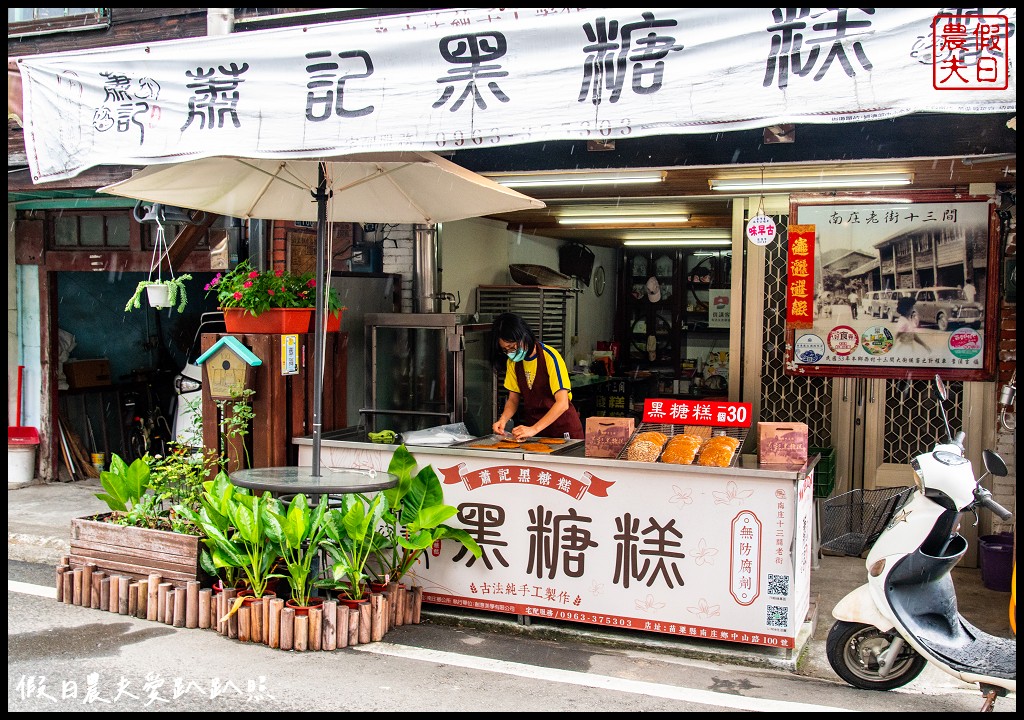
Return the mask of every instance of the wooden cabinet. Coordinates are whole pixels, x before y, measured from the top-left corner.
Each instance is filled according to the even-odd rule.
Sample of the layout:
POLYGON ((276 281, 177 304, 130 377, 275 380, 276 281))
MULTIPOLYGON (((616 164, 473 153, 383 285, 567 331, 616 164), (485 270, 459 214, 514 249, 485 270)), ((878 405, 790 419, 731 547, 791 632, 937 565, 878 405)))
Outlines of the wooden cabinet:
POLYGON ((695 369, 702 368, 709 353, 729 350, 731 250, 689 248, 637 249, 624 250, 618 337, 625 351, 628 372, 649 372, 658 379, 657 390, 662 395, 693 395, 693 389, 688 382, 695 369))

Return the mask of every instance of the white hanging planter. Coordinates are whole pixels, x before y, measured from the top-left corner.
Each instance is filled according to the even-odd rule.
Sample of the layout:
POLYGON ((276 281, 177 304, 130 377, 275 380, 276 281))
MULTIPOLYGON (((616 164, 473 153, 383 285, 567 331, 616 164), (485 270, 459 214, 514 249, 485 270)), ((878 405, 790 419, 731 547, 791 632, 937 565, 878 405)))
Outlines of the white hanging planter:
POLYGON ((154 283, 146 286, 147 298, 150 306, 156 309, 162 309, 169 306, 169 286, 164 283, 154 283))

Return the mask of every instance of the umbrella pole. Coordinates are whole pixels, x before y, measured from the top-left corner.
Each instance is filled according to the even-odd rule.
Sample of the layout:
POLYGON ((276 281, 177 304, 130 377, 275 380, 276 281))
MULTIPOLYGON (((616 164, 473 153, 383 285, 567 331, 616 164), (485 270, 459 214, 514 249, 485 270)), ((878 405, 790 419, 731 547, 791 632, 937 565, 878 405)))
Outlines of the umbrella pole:
POLYGON ((313 412, 312 477, 320 477, 320 472, 324 365, 327 295, 329 279, 327 270, 328 264, 326 252, 327 200, 326 180, 323 163, 318 163, 318 185, 314 195, 317 205, 316 268, 314 342, 314 383, 313 412))

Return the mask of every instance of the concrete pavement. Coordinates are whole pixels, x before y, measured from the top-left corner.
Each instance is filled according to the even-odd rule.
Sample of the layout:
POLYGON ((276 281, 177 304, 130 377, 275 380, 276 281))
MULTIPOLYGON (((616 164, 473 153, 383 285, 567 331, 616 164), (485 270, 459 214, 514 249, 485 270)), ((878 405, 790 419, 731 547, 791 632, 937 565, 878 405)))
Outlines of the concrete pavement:
MULTIPOLYGON (((528 626, 520 625, 514 616, 488 613, 469 614, 438 607, 425 609, 424 615, 429 623, 467 626, 526 637, 551 638, 563 637, 606 645, 615 645, 719 662, 776 668, 839 682, 825 656, 825 639, 832 623, 831 610, 844 595, 864 581, 864 562, 858 558, 823 556, 811 576, 812 609, 798 644, 803 648, 799 656, 776 650, 624 631, 605 630, 577 624, 534 621, 528 626)), ((34 484, 8 488, 8 559, 53 566, 69 549, 70 522, 74 518, 107 511, 106 505, 94 496, 102 490, 97 479, 70 483, 34 484)), ((960 610, 975 625, 988 632, 1005 637, 1013 637, 1008 614, 1009 594, 984 588, 979 569, 958 568, 954 570, 960 610)), ((907 688, 922 692, 973 688, 930 666, 907 688)))

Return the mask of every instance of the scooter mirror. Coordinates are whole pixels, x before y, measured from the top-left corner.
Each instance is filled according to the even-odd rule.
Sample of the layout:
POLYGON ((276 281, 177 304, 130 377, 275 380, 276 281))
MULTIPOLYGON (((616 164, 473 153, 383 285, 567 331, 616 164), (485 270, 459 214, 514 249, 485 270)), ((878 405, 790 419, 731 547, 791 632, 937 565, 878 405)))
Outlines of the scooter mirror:
POLYGON ((941 377, 936 373, 934 380, 937 392, 939 396, 943 401, 948 400, 948 392, 945 384, 941 377))
POLYGON ((995 476, 1004 477, 1008 475, 1008 469, 1004 460, 993 450, 985 449, 982 456, 984 466, 987 472, 995 476))

